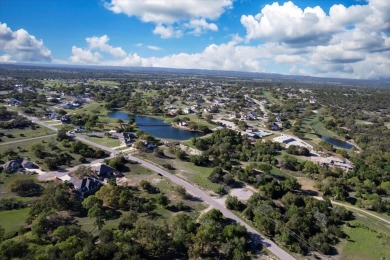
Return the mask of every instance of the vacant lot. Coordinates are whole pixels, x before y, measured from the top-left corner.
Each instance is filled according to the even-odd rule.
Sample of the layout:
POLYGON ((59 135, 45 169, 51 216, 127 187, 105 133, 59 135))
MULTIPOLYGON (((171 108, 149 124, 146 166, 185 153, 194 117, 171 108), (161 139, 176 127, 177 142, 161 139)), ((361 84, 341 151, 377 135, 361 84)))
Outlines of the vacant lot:
POLYGON ((36 124, 35 129, 34 129, 30 127, 27 127, 23 129, 1 129, 0 132, 4 134, 4 136, 0 137, 1 140, 0 145, 2 145, 2 143, 15 141, 27 139, 37 137, 53 134, 55 133, 55 132, 51 130, 44 127, 38 126, 36 124))
POLYGON ((364 260, 377 259, 390 259, 390 237, 380 233, 372 230, 363 226, 359 226, 360 221, 351 221, 352 227, 344 227, 343 231, 349 236, 349 240, 343 241, 341 256, 340 259, 360 259, 364 260))
POLYGON ((216 192, 221 188, 221 184, 212 183, 208 178, 213 169, 213 168, 209 167, 205 167, 195 166, 193 163, 172 158, 160 158, 153 155, 153 153, 142 153, 141 156, 160 165, 167 164, 171 165, 176 169, 171 172, 180 176, 199 186, 208 190, 216 192))
POLYGON ((107 137, 87 137, 87 140, 89 140, 96 143, 109 147, 116 147, 120 145, 120 141, 117 139, 115 139, 107 137))
POLYGON ((17 232, 18 231, 20 227, 24 225, 29 213, 29 208, 24 208, 22 209, 8 210, 4 211, 0 211, 0 226, 2 226, 5 230, 6 236, 11 233, 17 232))

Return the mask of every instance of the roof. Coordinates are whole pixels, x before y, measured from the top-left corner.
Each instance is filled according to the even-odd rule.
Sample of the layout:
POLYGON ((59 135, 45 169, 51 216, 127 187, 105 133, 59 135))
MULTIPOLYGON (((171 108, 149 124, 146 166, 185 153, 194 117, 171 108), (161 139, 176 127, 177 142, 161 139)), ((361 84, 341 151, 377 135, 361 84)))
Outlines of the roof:
POLYGON ((35 164, 30 161, 26 158, 20 158, 18 159, 12 160, 7 162, 4 164, 4 168, 9 169, 16 169, 20 167, 26 168, 30 168, 35 166, 37 168, 35 164))
POLYGON ((114 168, 105 164, 99 164, 101 165, 97 165, 92 168, 94 172, 95 171, 96 172, 98 176, 108 174, 106 173, 111 173, 116 172, 118 171, 114 168))

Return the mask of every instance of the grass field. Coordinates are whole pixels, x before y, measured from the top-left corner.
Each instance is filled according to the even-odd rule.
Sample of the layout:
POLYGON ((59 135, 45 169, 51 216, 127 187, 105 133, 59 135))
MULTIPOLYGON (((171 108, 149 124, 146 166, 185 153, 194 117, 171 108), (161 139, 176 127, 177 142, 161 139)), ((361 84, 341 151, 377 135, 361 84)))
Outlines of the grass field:
POLYGON ((93 142, 109 147, 116 147, 120 145, 120 141, 117 139, 115 139, 107 137, 87 137, 86 139, 93 142))
POLYGON ((366 260, 375 259, 390 259, 390 237, 374 231, 370 229, 363 226, 358 225, 361 221, 352 221, 351 223, 352 227, 345 226, 343 230, 349 237, 349 239, 342 242, 342 251, 339 259, 358 259, 366 260))
POLYGON ((29 213, 29 208, 24 208, 22 209, 8 210, 4 211, 0 211, 0 226, 2 226, 5 230, 6 236, 8 235, 6 234, 17 232, 20 226, 24 225, 29 213))
POLYGON ((214 168, 196 166, 190 162, 178 160, 177 159, 161 158, 156 157, 152 154, 146 153, 142 153, 141 156, 156 163, 160 165, 165 164, 171 164, 175 168, 174 173, 179 175, 193 183, 201 187, 211 191, 218 191, 221 186, 220 184, 212 183, 208 178, 213 169, 214 168))
POLYGON ((68 113, 69 114, 82 114, 84 113, 90 115, 106 116, 109 111, 105 108, 104 103, 100 103, 92 101, 91 103, 83 105, 82 108, 78 109, 65 109, 68 113))
POLYGON ((29 179, 35 179, 35 177, 30 175, 18 174, 11 174, 4 173, 0 174, 0 191, 1 197, 15 196, 16 195, 8 190, 8 185, 12 182, 19 179, 24 179, 22 180, 29 179))
POLYGON ((264 91, 263 94, 264 97, 268 99, 268 101, 272 104, 279 104, 279 100, 272 96, 272 93, 268 91, 264 91))
MULTIPOLYGON (((356 210, 349 208, 347 209, 351 211, 355 214, 354 215, 356 220, 357 221, 362 224, 373 230, 378 232, 383 233, 388 236, 390 236, 390 225, 382 221, 371 216, 365 214, 357 210, 356 210)), ((378 216, 389 221, 390 221, 390 217, 386 214, 382 214, 370 211, 370 213, 378 216)))
POLYGON ((37 125, 35 130, 31 129, 30 127, 22 129, 1 129, 0 132, 4 134, 4 136, 0 138, 2 141, 1 143, 0 141, 0 145, 5 142, 8 142, 22 140, 37 137, 53 134, 55 133, 55 132, 47 128, 39 126, 38 127, 37 125), (11 138, 7 137, 10 133, 13 137, 11 138))
POLYGON ((337 135, 323 126, 322 122, 319 121, 319 116, 316 114, 309 117, 308 117, 303 120, 303 127, 307 129, 305 133, 305 139, 306 139, 312 144, 318 144, 321 140, 321 139, 318 135, 322 136, 335 137, 337 138, 337 135))
POLYGON ((96 86, 96 85, 109 86, 115 86, 119 85, 119 83, 115 81, 103 80, 90 80, 89 79, 88 84, 92 84, 96 86))

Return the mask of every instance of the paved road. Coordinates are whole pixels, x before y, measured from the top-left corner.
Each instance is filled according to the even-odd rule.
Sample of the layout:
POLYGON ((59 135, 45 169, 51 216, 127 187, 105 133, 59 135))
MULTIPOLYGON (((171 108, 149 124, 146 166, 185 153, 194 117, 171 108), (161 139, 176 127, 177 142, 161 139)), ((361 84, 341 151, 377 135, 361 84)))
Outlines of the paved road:
POLYGON ((156 172, 162 175, 167 178, 174 183, 178 185, 182 186, 190 193, 198 197, 213 207, 221 211, 225 217, 235 220, 238 223, 246 227, 249 232, 251 233, 251 237, 258 243, 262 243, 265 248, 266 248, 278 257, 283 260, 294 259, 291 255, 279 247, 272 241, 264 237, 257 231, 243 221, 229 210, 225 208, 225 206, 220 204, 216 198, 214 198, 199 188, 180 178, 162 169, 151 163, 134 156, 130 155, 127 157, 131 160, 137 161, 139 163, 143 166, 156 172))
MULTIPOLYGON (((128 154, 128 159, 136 161, 145 167, 158 173, 167 178, 174 183, 178 185, 182 186, 190 193, 198 197, 213 207, 221 211, 225 217, 229 218, 246 227, 251 236, 253 243, 261 244, 279 258, 283 260, 296 259, 279 247, 272 241, 264 237, 257 231, 243 221, 229 210, 225 208, 225 206, 220 204, 216 198, 214 198, 199 188, 180 178, 162 169, 151 163, 137 157, 128 154)), ((75 138, 80 141, 96 147, 111 153, 111 157, 115 155, 115 150, 111 148, 98 144, 88 140, 82 136, 76 136, 75 138)), ((56 128, 42 122, 38 118, 29 117, 21 113, 19 114, 26 117, 32 121, 38 124, 46 127, 52 130, 56 128)), ((40 176, 40 178, 45 179, 49 177, 53 178, 59 175, 66 175, 69 171, 63 172, 49 172, 46 174, 40 176)), ((77 167, 76 166, 67 170, 71 170, 77 167)))
POLYGON ((52 130, 55 131, 57 131, 57 127, 56 129, 54 126, 47 124, 43 122, 37 118, 35 117, 29 116, 18 111, 18 113, 19 115, 24 117, 28 119, 34 123, 42 126, 52 130))
POLYGON ((56 134, 49 134, 51 135, 47 135, 36 137, 25 139, 18 140, 14 141, 4 142, 5 143, 0 143, 0 146, 4 146, 5 145, 17 143, 22 142, 35 140, 44 138, 48 138, 56 136, 56 134))

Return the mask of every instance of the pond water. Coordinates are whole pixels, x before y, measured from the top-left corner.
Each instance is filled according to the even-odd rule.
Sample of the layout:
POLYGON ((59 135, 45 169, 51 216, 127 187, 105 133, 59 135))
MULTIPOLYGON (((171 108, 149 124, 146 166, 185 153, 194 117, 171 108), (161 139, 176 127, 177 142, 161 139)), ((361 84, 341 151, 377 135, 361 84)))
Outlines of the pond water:
MULTIPOLYGON (((187 140, 193 137, 199 137, 202 135, 201 133, 184 130, 173 127, 169 123, 165 123, 163 120, 151 117, 145 116, 139 116, 135 116, 135 120, 139 128, 143 131, 155 137, 164 139, 183 140, 187 140)), ((124 112, 119 111, 115 111, 107 114, 108 117, 113 118, 121 119, 125 121, 129 121, 132 117, 130 115, 124 112)))
POLYGON ((330 137, 324 136, 322 136, 321 139, 335 146, 340 147, 345 149, 349 149, 353 148, 353 145, 350 144, 341 140, 330 137))

